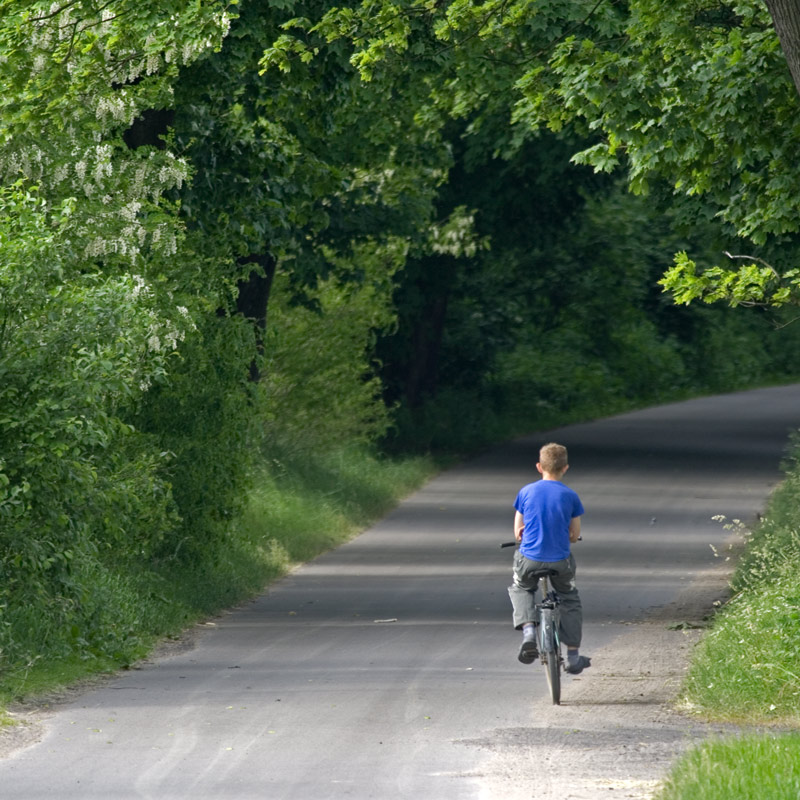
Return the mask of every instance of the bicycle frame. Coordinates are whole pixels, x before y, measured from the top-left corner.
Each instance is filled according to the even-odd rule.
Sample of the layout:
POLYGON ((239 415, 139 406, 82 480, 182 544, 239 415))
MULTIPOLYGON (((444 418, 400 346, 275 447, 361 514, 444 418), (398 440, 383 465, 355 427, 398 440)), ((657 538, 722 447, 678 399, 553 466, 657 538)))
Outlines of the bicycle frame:
POLYGON ((540 658, 545 667, 551 699, 554 705, 560 705, 560 674, 563 663, 559 632, 560 614, 559 610, 560 600, 557 594, 550 586, 549 578, 552 574, 552 570, 541 570, 537 576, 541 582, 542 599, 536 606, 538 621, 539 646, 540 658))
POLYGON ((542 600, 536 604, 540 627, 540 652, 544 654, 553 650, 560 651, 560 643, 559 630, 560 614, 559 610, 560 600, 557 594, 549 585, 548 574, 540 577, 541 582, 542 600))
MULTIPOLYGON (((536 613, 537 639, 540 659, 545 667, 551 699, 554 705, 560 704, 560 674, 563 664, 559 631, 560 621, 560 614, 559 609, 560 599, 549 583, 552 575, 557 574, 554 570, 544 568, 532 574, 540 580, 541 600, 535 604, 536 613)), ((501 543, 501 547, 517 546, 516 542, 501 543)))

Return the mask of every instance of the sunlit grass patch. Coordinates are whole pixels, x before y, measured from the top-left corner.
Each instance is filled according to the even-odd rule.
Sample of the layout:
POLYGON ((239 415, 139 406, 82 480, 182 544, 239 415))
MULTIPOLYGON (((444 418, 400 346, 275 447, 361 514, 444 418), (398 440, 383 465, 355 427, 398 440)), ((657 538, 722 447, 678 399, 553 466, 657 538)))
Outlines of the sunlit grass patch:
POLYGON ((238 536, 256 550, 266 562, 272 562, 280 571, 292 563, 303 562, 348 539, 392 508, 400 499, 419 486, 437 470, 429 458, 380 459, 365 449, 349 449, 311 459, 273 458, 260 474, 245 511, 237 526, 238 536))
POLYGON ((734 597, 715 617, 712 628, 697 648, 686 682, 686 705, 694 711, 719 719, 758 722, 800 719, 800 538, 798 514, 800 507, 800 475, 795 467, 771 498, 765 517, 747 538, 747 549, 740 559, 733 579, 734 597))
POLYGON ((780 736, 754 735, 722 741, 709 742, 689 752, 678 761, 664 787, 655 795, 655 800, 744 800, 748 798, 762 798, 766 800, 796 800, 800 795, 800 734, 788 734, 780 736))
MULTIPOLYGON (((800 718, 800 503, 800 472, 796 451, 786 479, 770 499, 766 515, 751 533, 746 533, 747 548, 740 559, 732 583, 734 598, 716 615, 711 629, 697 648, 685 684, 684 709, 716 720, 755 724, 796 726, 800 718)), ((691 751, 676 763, 657 800, 731 800, 735 798, 764 798, 768 800, 796 800, 800 795, 800 734, 776 735, 753 735, 705 744, 691 751)))
POLYGON ((760 592, 748 591, 737 596, 717 619, 713 628, 698 646, 686 683, 686 699, 689 707, 718 719, 761 722, 770 720, 800 717, 800 592, 794 583, 784 579, 760 592))

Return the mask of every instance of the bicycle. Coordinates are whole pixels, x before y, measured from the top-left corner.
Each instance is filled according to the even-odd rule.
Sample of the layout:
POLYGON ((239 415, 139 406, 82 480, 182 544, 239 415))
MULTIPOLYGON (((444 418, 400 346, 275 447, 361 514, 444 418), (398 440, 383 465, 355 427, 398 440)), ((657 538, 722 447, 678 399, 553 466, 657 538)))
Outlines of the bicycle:
MULTIPOLYGON (((540 580, 542 597, 541 601, 535 604, 536 616, 534 623, 536 627, 539 656, 545 667, 550 697, 554 705, 560 705, 561 693, 561 672, 563 661, 559 632, 560 614, 559 610, 560 600, 557 594, 550 586, 549 577, 558 574, 556 570, 544 568, 531 574, 540 580)), ((516 546, 518 542, 505 542, 500 547, 516 546)))

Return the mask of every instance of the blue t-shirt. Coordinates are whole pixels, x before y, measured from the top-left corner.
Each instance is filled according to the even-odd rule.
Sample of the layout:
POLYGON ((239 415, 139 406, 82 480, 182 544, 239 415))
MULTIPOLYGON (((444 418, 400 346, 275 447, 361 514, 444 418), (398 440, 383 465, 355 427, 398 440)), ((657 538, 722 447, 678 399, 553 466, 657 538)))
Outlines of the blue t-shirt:
POLYGON ((573 518, 583 515, 584 509, 576 492, 559 481, 549 480, 540 480, 525 486, 519 491, 514 506, 524 517, 524 527, 520 551, 527 559, 545 562, 556 562, 567 558, 570 553, 569 526, 573 518))

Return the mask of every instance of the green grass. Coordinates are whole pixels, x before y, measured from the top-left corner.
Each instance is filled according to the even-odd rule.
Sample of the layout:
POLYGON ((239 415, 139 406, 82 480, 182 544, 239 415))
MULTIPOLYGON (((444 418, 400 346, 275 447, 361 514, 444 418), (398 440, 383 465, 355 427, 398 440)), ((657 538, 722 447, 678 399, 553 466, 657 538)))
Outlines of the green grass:
POLYGON ((746 723, 787 722, 800 722, 800 614, 798 610, 800 587, 785 576, 759 590, 744 591, 734 599, 698 647, 686 683, 685 707, 689 710, 712 719, 746 723))
POLYGON ((438 470, 431 458, 380 459, 365 451, 356 449, 312 459, 274 457, 262 470, 245 512, 234 527, 234 537, 238 540, 246 558, 257 557, 269 574, 282 574, 293 565, 304 562, 349 539, 388 511, 403 497, 419 486, 438 470))
MULTIPOLYGON (((765 516, 752 532, 745 532, 746 548, 739 560, 732 582, 734 597, 716 616, 711 629, 697 647, 684 687, 683 709, 705 719, 774 728, 773 732, 708 743, 690 752, 676 763, 657 800, 710 800, 758 798, 766 800, 796 800, 800 795, 800 734, 778 734, 779 726, 796 728, 800 720, 800 474, 796 454, 787 465, 786 479, 771 497, 765 516)), ((740 522, 734 521, 728 525, 743 531, 740 522)))
POLYGON ((800 472, 795 465, 771 498, 764 518, 752 533, 746 535, 747 548, 739 560, 732 584, 735 593, 732 599, 715 617, 711 630, 697 648, 686 682, 685 701, 688 708, 710 718, 751 723, 800 721, 800 518, 800 472))
POLYGON ((689 752, 677 762, 669 779, 656 796, 656 800, 757 800, 796 800, 800 795, 800 734, 788 734, 778 737, 765 734, 746 736, 729 740, 709 742, 689 752))

